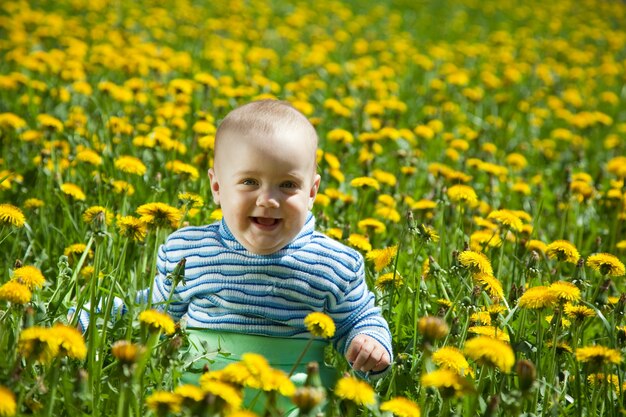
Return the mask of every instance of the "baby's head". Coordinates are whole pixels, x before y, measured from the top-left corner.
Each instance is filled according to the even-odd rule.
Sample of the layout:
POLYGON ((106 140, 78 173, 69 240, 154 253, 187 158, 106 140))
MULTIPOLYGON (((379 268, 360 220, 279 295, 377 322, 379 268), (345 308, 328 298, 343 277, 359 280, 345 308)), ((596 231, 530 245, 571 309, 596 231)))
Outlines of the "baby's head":
POLYGON ((226 223, 237 240, 250 251, 257 254, 270 254, 284 247, 300 232, 315 198, 319 185, 320 177, 316 173, 317 133, 307 118, 287 103, 279 101, 265 100, 247 104, 230 112, 220 125, 216 134, 214 162, 213 167, 209 172, 214 200, 221 206, 226 223))

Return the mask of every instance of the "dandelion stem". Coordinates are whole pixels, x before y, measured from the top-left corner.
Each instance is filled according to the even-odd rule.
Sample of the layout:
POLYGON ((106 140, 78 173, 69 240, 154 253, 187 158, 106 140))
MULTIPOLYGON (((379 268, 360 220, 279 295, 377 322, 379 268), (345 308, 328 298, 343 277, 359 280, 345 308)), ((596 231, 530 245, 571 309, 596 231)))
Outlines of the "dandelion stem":
POLYGON ((295 362, 290 371, 288 375, 290 377, 291 377, 299 365, 302 359, 314 340, 314 336, 311 336, 308 341, 306 345, 295 362))

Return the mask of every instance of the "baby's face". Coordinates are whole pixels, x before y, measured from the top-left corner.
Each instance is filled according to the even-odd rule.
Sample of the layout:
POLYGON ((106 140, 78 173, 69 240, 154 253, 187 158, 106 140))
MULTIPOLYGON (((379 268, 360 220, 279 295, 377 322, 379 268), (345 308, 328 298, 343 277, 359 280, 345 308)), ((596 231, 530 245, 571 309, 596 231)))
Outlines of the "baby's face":
MULTIPOLYGON (((227 133, 220 142, 213 169, 209 171, 213 197, 221 206, 224 218, 229 228, 235 237, 246 249, 256 254, 271 254, 286 246, 302 229, 318 189, 320 178, 315 172, 314 145, 292 140, 280 134, 270 138, 259 138, 240 136, 234 133, 227 133)), ((299 133, 291 131, 290 136, 299 133)))

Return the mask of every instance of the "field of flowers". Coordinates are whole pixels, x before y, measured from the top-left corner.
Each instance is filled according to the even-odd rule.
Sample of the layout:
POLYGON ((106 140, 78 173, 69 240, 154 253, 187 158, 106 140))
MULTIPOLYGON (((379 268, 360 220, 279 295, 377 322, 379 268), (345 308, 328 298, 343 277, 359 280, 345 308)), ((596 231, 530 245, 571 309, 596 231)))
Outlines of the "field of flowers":
POLYGON ((242 385, 267 391, 267 415, 275 415, 278 396, 298 406, 300 415, 315 415, 326 397, 326 416, 417 416, 464 415, 619 416, 626 411, 626 277, 626 105, 626 3, 602 0, 537 1, 506 0, 342 1, 144 0, 129 2, 109 0, 5 1, 0 4, 0 416, 255 416, 242 405, 242 385), (319 170, 323 182, 314 209, 320 231, 363 252, 368 283, 389 323, 394 339, 395 363, 385 378, 366 382, 354 378, 341 355, 329 350, 327 361, 348 374, 334 386, 322 387, 316 377, 300 388, 252 354, 229 373, 204 375, 199 386, 181 385, 181 375, 195 358, 179 354, 187 345, 186 332, 166 316, 133 301, 136 290, 148 287, 154 275, 156 250, 170 232, 182 226, 211 223, 222 215, 210 198, 208 175, 216 126, 229 110, 250 100, 274 97, 289 101, 312 120, 320 135, 319 170), (89 305, 94 323, 84 335, 68 315, 69 307, 89 305), (112 321, 113 297, 123 298, 129 311, 112 321))

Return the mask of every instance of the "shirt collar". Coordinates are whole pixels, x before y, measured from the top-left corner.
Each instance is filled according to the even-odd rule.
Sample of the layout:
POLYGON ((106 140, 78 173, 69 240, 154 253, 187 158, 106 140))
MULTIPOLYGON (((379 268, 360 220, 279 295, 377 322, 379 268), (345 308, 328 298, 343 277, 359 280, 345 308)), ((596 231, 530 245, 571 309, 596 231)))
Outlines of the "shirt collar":
POLYGON ((308 212, 305 223, 300 231, 293 240, 280 250, 268 255, 258 255, 248 251, 234 236, 228 227, 224 218, 220 221, 219 228, 219 233, 220 239, 224 245, 234 251, 244 253, 249 256, 271 256, 283 256, 303 247, 309 242, 315 229, 315 218, 311 212, 308 212))

